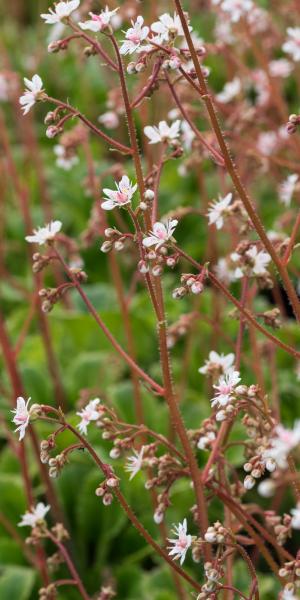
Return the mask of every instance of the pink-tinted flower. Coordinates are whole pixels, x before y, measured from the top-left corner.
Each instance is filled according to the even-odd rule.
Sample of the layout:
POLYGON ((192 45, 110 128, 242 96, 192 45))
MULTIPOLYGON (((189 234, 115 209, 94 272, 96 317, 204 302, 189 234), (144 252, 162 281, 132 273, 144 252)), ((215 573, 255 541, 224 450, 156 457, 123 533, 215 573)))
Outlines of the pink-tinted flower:
POLYGON ((279 424, 275 429, 274 436, 271 441, 271 446, 266 452, 270 458, 274 459, 279 468, 286 469, 287 467, 287 460, 288 456, 292 450, 298 446, 300 442, 300 420, 296 421, 292 430, 286 428, 279 424))
POLYGON ((168 541, 173 545, 168 548, 169 552, 169 556, 172 556, 174 561, 180 559, 181 566, 185 560, 186 554, 192 543, 192 536, 187 533, 187 520, 184 518, 183 522, 178 524, 178 526, 174 526, 172 532, 177 537, 172 539, 168 538, 168 541))
POLYGON ((251 270, 253 275, 260 276, 266 275, 268 272, 266 268, 271 260, 271 258, 269 254, 262 250, 258 251, 256 246, 252 246, 245 254, 251 262, 251 270))
POLYGON ((129 180, 128 176, 124 175, 119 183, 115 183, 117 189, 113 190, 106 188, 103 191, 107 198, 101 205, 104 210, 111 210, 116 207, 122 207, 130 202, 134 194, 137 189, 137 184, 133 185, 129 180))
POLYGON ((131 473, 129 480, 130 479, 131 481, 140 470, 142 466, 143 462, 143 458, 144 452, 145 447, 143 445, 141 449, 139 452, 135 450, 133 450, 133 456, 128 457, 127 463, 126 463, 125 467, 124 467, 127 472, 131 473))
POLYGON ((24 438, 27 426, 29 425, 30 417, 30 412, 28 408, 31 398, 27 399, 27 403, 23 397, 17 397, 17 407, 11 411, 15 414, 14 418, 12 420, 14 424, 18 426, 15 431, 15 432, 19 431, 19 442, 24 438))
POLYGON ((132 20, 132 27, 128 29, 125 33, 125 38, 119 52, 123 55, 131 54, 137 51, 144 40, 148 37, 149 31, 149 27, 142 25, 144 24, 144 20, 142 16, 138 16, 135 22, 132 20))
POLYGON ((115 129, 119 124, 119 119, 118 114, 114 111, 108 111, 99 116, 98 121, 103 124, 106 128, 111 129, 115 129))
POLYGON ((279 77, 288 78, 291 73, 293 69, 293 64, 288 60, 284 58, 280 58, 282 59, 278 59, 270 61, 269 66, 269 71, 272 77, 279 77))
POLYGON ((82 30, 89 30, 95 32, 95 33, 103 31, 110 23, 111 20, 116 13, 120 8, 113 9, 115 10, 110 11, 107 5, 104 10, 99 14, 94 14, 93 12, 89 12, 91 19, 84 22, 79 22, 79 26, 80 26, 82 30))
POLYGON ((97 398, 92 400, 80 411, 76 413, 81 419, 80 423, 77 426, 81 434, 87 435, 87 428, 89 424, 93 421, 97 421, 99 418, 99 411, 97 410, 98 406, 101 402, 99 398, 97 398))
POLYGON ((155 245, 157 249, 163 245, 172 237, 178 222, 175 218, 174 220, 168 220, 165 224, 161 222, 157 222, 153 224, 153 229, 148 237, 144 238, 143 245, 148 248, 155 245))
POLYGON ((31 511, 27 511, 21 518, 22 519, 18 525, 19 527, 26 526, 35 527, 40 521, 44 521, 44 518, 47 513, 50 509, 50 507, 48 504, 47 506, 40 502, 31 511))
POLYGON ((212 408, 216 405, 222 406, 226 406, 231 401, 235 391, 235 388, 241 380, 239 372, 234 370, 233 368, 230 368, 225 374, 221 376, 218 383, 213 386, 216 391, 216 395, 214 397, 211 402, 212 408))

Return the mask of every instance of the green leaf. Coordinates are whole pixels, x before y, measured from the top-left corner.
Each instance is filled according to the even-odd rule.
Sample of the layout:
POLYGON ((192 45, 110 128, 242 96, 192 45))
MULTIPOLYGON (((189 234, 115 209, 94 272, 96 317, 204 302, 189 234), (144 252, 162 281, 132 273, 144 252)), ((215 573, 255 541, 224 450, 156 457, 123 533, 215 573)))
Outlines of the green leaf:
POLYGON ((14 599, 19 600, 29 600, 35 581, 35 574, 33 570, 28 568, 12 566, 14 567, 6 567, 3 571, 0 577, 0 596, 1 600, 10 600, 14 599))

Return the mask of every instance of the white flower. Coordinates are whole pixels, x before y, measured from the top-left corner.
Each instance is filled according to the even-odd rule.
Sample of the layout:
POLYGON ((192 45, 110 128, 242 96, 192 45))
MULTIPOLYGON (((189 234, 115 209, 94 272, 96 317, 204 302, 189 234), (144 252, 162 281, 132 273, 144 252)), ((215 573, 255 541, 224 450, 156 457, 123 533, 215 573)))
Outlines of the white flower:
POLYGON ((184 518, 183 522, 178 524, 178 526, 174 526, 172 532, 177 537, 172 539, 168 538, 168 540, 173 546, 168 547, 169 552, 169 556, 173 556, 173 560, 178 560, 180 557, 180 564, 182 565, 185 559, 187 551, 192 543, 192 536, 187 533, 187 520, 184 518))
POLYGON ((261 276, 265 275, 267 272, 266 266, 268 265, 271 260, 271 258, 269 254, 262 250, 258 251, 256 246, 252 246, 245 254, 251 261, 251 270, 254 275, 261 276))
POLYGON ((58 144, 58 145, 54 146, 54 152, 57 158, 56 159, 56 165, 62 169, 66 171, 70 171, 76 164, 78 164, 79 160, 78 156, 74 155, 70 155, 69 157, 64 146, 58 144))
POLYGON ((258 492, 262 497, 269 498, 273 496, 276 488, 276 486, 273 480, 271 479, 266 479, 258 484, 257 489, 258 492))
POLYGON ((222 103, 227 103, 234 99, 240 92, 241 90, 241 80, 237 77, 236 77, 231 81, 226 83, 222 91, 216 95, 216 100, 222 103))
POLYGON ((26 513, 20 518, 22 519, 18 525, 19 526, 26 526, 35 527, 39 521, 43 521, 45 516, 50 509, 49 505, 45 505, 41 502, 40 502, 36 505, 37 506, 31 510, 33 511, 26 511, 26 513))
POLYGON ((291 28, 291 27, 287 29, 288 38, 287 41, 283 44, 282 49, 283 51, 292 56, 293 60, 297 62, 300 61, 300 27, 291 28))
POLYGON ((79 26, 80 26, 82 30, 89 30, 95 32, 95 33, 103 31, 109 24, 112 18, 119 9, 119 8, 113 9, 115 10, 110 11, 107 5, 104 10, 99 14, 94 14, 93 12, 89 12, 91 19, 84 22, 79 22, 79 26))
POLYGON ((219 200, 211 203, 207 215, 209 219, 209 225, 215 224, 218 229, 222 229, 224 222, 224 217, 228 212, 228 208, 231 202, 232 198, 232 193, 229 193, 223 198, 219 196, 219 200))
POLYGON ((77 426, 81 434, 87 435, 87 428, 90 422, 99 420, 99 412, 97 408, 101 401, 97 398, 92 400, 80 411, 76 413, 81 419, 80 423, 77 426))
POLYGON ((291 510, 292 519, 291 524, 292 528, 296 529, 300 529, 300 504, 299 502, 295 508, 291 510))
POLYGON ((128 29, 125 33, 125 40, 123 40, 123 44, 120 49, 120 53, 123 55, 131 54, 138 50, 141 44, 148 36, 150 30, 148 26, 143 26, 144 20, 142 16, 138 16, 136 21, 131 21, 132 27, 128 29))
POLYGON ((43 84, 42 79, 36 73, 31 80, 24 78, 24 82, 27 88, 24 94, 20 97, 19 102, 22 107, 23 113, 25 116, 29 112, 32 107, 43 95, 43 84))
POLYGON ((42 245, 49 241, 52 241, 55 237, 57 233, 61 230, 62 225, 61 221, 52 221, 44 227, 40 227, 33 231, 33 235, 25 237, 25 240, 30 243, 37 243, 40 245, 42 245))
POLYGON ((223 0, 221 7, 223 11, 227 13, 230 17, 232 22, 235 23, 239 21, 242 17, 246 16, 249 11, 254 7, 252 0, 223 0))
POLYGON ((230 368, 231 368, 234 362, 235 356, 233 353, 228 353, 230 354, 224 355, 223 353, 219 355, 216 351, 211 351, 209 354, 209 358, 205 361, 205 365, 198 369, 199 373, 207 375, 206 374, 210 373, 211 369, 216 369, 214 368, 220 369, 224 374, 230 368))
POLYGON ((282 77, 284 78, 289 77, 293 69, 293 64, 285 58, 280 58, 282 59, 278 59, 270 61, 269 66, 269 71, 272 77, 282 77))
POLYGON ((169 126, 164 120, 159 122, 158 126, 147 126, 143 129, 145 134, 149 139, 151 144, 155 144, 161 142, 166 142, 170 143, 179 137, 180 131, 180 127, 181 121, 177 120, 169 126))
POLYGON ((111 210, 116 207, 122 207, 130 202, 134 194, 137 189, 137 184, 133 185, 129 180, 128 176, 124 175, 119 183, 115 183, 117 190, 113 190, 106 188, 103 191, 107 197, 101 205, 104 210, 111 210))
POLYGON ((182 138, 183 145, 184 147, 187 151, 191 150, 192 146, 192 143, 195 137, 195 133, 187 121, 183 120, 181 124, 182 138))
POLYGON ((280 600, 299 600, 299 596, 296 596, 294 593, 294 588, 290 589, 287 587, 285 587, 280 597, 280 600))
POLYGON ((278 137, 275 131, 267 131, 265 132, 261 132, 258 137, 256 145, 257 145, 257 149, 264 155, 268 156, 272 155, 275 151, 278 145, 278 137))
POLYGON ((214 384, 213 387, 217 392, 211 402, 212 408, 216 405, 222 406, 226 406, 231 400, 237 385, 241 380, 239 372, 234 370, 232 367, 226 373, 219 378, 218 384, 214 384))
POLYGON ((282 182, 279 187, 279 196, 280 200, 286 207, 290 206, 290 205, 295 188, 297 182, 299 178, 298 174, 292 174, 287 177, 287 179, 282 182))
POLYGON ((119 118, 116 112, 114 111, 107 111, 98 117, 98 121, 103 124, 106 128, 111 129, 118 127, 119 123, 119 118))
POLYGON ((212 443, 216 438, 216 434, 212 431, 208 431, 207 433, 199 438, 197 445, 198 448, 202 450, 205 450, 211 447, 212 443))
POLYGON ((30 412, 28 408, 31 398, 29 398, 26 403, 23 397, 17 397, 17 407, 11 411, 15 414, 14 418, 12 420, 14 424, 18 426, 15 431, 15 432, 19 431, 19 442, 24 438, 26 429, 29 424, 30 416, 30 412))
POLYGON ((46 24, 55 24, 60 22, 64 19, 70 16, 72 12, 74 12, 79 6, 81 0, 72 0, 64 2, 60 2, 54 6, 54 12, 52 8, 49 8, 49 12, 45 14, 41 14, 41 18, 44 20, 46 24))
POLYGON ((214 268, 215 273, 218 279, 227 284, 231 283, 231 282, 236 280, 234 272, 229 266, 228 261, 224 258, 220 258, 214 268))
POLYGON ((293 449, 299 445, 300 441, 300 420, 297 420, 294 425, 293 429, 291 430, 284 428, 282 425, 278 425, 275 429, 275 434, 271 441, 271 447, 267 451, 268 457, 273 458, 276 462, 279 468, 286 469, 288 465, 287 460, 288 455, 293 449))
MULTIPOLYGON (((151 25, 151 29, 154 33, 158 35, 159 39, 159 43, 166 42, 178 36, 183 36, 184 34, 179 16, 175 12, 173 18, 169 13, 165 13, 159 17, 159 21, 155 22, 151 25)), ((191 26, 188 30, 192 31, 191 26)))
POLYGON ((141 449, 139 452, 135 450, 133 450, 134 455, 129 457, 125 466, 126 467, 124 467, 126 471, 131 473, 129 480, 132 480, 135 476, 140 470, 142 466, 143 460, 144 451, 145 447, 143 445, 141 449))
POLYGON ((175 219, 169 219, 165 224, 161 222, 154 223, 152 232, 150 230, 150 236, 143 239, 143 245, 148 248, 154 245, 156 246, 156 250, 171 238, 176 227, 179 222, 175 219))

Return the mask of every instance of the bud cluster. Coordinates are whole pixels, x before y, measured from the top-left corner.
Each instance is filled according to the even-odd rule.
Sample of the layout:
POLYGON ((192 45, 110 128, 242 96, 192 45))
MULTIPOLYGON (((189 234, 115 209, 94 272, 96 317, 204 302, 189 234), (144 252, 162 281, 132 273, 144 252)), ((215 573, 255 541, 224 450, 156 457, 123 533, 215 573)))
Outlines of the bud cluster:
POLYGON ((64 294, 70 286, 68 285, 63 285, 57 288, 42 288, 39 292, 39 296, 42 300, 41 308, 44 313, 48 313, 51 312, 55 304, 60 301, 60 300, 64 294))
POLYGON ((248 490, 253 488, 257 479, 261 478, 264 474, 266 470, 273 473, 277 467, 276 461, 272 457, 268 456, 268 449, 261 445, 258 449, 257 454, 255 455, 249 460, 244 464, 244 471, 249 474, 245 478, 244 483, 244 487, 248 490))
POLYGON ((197 295, 202 293, 204 289, 203 281, 205 276, 202 271, 199 275, 187 274, 182 274, 181 279, 182 286, 174 289, 172 295, 174 299, 180 299, 187 295, 191 293, 197 295))
POLYGON ((51 254, 50 256, 48 255, 44 256, 37 252, 35 253, 34 253, 32 258, 33 262, 32 267, 33 273, 38 273, 48 266, 52 259, 51 254))
POLYGON ((188 313, 181 315, 179 319, 172 326, 168 327, 167 338, 168 347, 171 348, 176 344, 178 340, 184 336, 194 327, 195 321, 199 318, 199 314, 196 312, 191 312, 193 313, 188 313))
POLYGON ((300 123, 300 115, 292 114, 289 117, 288 124, 287 122, 286 129, 288 134, 290 134, 290 135, 295 133, 297 129, 297 127, 300 123))
POLYGON ((270 510, 271 511, 265 511, 265 517, 267 526, 272 529, 276 537, 276 539, 279 545, 282 546, 284 545, 289 537, 291 537, 291 524, 292 518, 290 515, 284 514, 282 517, 277 515, 274 511, 270 510))
POLYGON ((291 596, 297 594, 297 592, 300 588, 300 559, 296 559, 285 563, 284 564, 279 571, 279 576, 286 579, 291 580, 286 585, 284 589, 288 598, 288 592, 291 596))
POLYGON ((222 524, 218 521, 216 522, 215 522, 213 526, 208 527, 208 528, 204 536, 205 541, 212 544, 222 544, 225 542, 227 531, 222 524))
POLYGON ((201 450, 206 450, 211 449, 213 445, 216 438, 217 428, 216 422, 214 420, 207 418, 202 423, 201 428, 188 432, 190 440, 201 450))
POLYGON ((95 492, 96 496, 101 497, 103 502, 104 506, 108 506, 112 503, 113 499, 113 497, 112 490, 117 487, 119 486, 119 480, 111 471, 111 475, 103 482, 96 488, 95 492))
POLYGON ((57 590, 55 584, 52 583, 46 587, 44 587, 40 588, 38 593, 39 597, 39 600, 53 600, 58 597, 56 596, 58 595, 57 590))
POLYGON ((103 243, 101 247, 101 251, 105 253, 109 253, 113 249, 119 252, 123 250, 126 239, 126 236, 116 229, 110 227, 105 229, 104 234, 106 239, 103 243))
POLYGON ((218 565, 214 566, 211 562, 206 562, 204 565, 204 575, 206 580, 204 584, 202 585, 200 594, 197 596, 197 600, 214 600, 215 596, 214 591, 215 593, 220 580, 224 575, 223 569, 218 565))

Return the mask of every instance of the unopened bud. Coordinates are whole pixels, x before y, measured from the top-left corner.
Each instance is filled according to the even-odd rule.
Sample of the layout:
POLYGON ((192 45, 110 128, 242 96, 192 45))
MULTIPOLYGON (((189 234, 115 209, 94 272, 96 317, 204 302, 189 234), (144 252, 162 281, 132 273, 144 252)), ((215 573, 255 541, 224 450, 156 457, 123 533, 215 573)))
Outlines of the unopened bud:
POLYGON ((145 192, 144 196, 146 200, 150 200, 150 201, 154 199, 155 195, 154 191, 150 189, 147 189, 145 192))
POLYGON ((109 253, 111 251, 113 246, 111 242, 110 241, 106 241, 101 245, 100 250, 104 253, 109 253))

